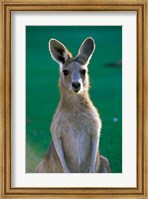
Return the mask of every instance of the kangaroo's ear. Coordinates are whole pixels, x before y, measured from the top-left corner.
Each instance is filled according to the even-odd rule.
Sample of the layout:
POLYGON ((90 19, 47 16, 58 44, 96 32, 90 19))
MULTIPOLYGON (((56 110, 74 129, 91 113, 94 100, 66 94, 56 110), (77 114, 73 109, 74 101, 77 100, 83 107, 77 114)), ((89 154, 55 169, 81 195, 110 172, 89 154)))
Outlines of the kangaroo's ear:
POLYGON ((56 62, 64 64, 68 59, 72 57, 71 53, 69 52, 63 44, 55 39, 51 39, 49 42, 49 50, 52 57, 56 62))
POLYGON ((93 53, 95 49, 95 44, 94 40, 90 37, 88 37, 82 44, 79 50, 78 54, 75 59, 75 60, 84 65, 85 64, 90 60, 93 53))

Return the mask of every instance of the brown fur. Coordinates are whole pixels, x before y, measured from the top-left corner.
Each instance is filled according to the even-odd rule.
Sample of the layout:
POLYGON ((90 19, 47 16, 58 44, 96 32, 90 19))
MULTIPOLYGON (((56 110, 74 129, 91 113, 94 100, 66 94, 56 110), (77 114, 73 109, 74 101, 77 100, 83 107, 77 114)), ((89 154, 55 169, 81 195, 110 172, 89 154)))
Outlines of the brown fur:
POLYGON ((98 150, 99 146, 99 142, 101 127, 101 121, 97 110, 90 99, 88 91, 89 87, 89 82, 87 65, 91 57, 95 47, 93 39, 87 38, 83 43, 80 49, 77 57, 74 60, 71 55, 63 44, 54 39, 50 41, 50 50, 52 57, 61 65, 60 72, 60 78, 59 83, 61 95, 60 101, 58 107, 56 111, 51 125, 52 141, 50 145, 47 153, 36 169, 36 172, 43 173, 70 173, 93 173, 97 172, 102 173, 109 173, 110 171, 109 161, 104 157, 99 154, 98 150), (77 88, 71 86, 73 82, 79 82, 80 86, 81 87, 77 88), (69 74, 65 76, 63 73, 63 69, 68 70, 69 74), (85 75, 80 74, 81 69, 87 70, 85 75))

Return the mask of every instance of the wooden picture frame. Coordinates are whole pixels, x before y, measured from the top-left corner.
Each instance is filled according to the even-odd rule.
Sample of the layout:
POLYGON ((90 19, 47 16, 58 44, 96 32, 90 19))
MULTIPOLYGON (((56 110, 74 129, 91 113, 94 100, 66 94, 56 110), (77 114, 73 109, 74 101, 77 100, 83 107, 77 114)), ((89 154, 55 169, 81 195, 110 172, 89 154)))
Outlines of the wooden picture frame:
POLYGON ((2 15, 1 25, 2 29, 0 30, 1 34, 1 42, 0 46, 1 52, 0 56, 1 64, 0 70, 1 78, 0 91, 1 89, 1 110, 0 133, 0 175, 1 198, 5 198, 28 197, 26 198, 39 197, 44 198, 48 196, 48 198, 85 198, 90 197, 99 198, 116 198, 114 197, 123 198, 148 198, 148 192, 147 185, 148 174, 147 169, 148 165, 147 160, 148 150, 147 143, 148 139, 147 130, 147 117, 146 113, 147 103, 147 95, 146 90, 148 81, 147 74, 148 70, 146 67, 148 63, 148 57, 146 53, 148 53, 148 43, 147 36, 148 34, 146 21, 148 9, 148 5, 146 0, 139 1, 137 0, 125 1, 127 0, 119 1, 94 1, 96 0, 88 1, 77 1, 73 0, 71 1, 63 0, 59 2, 58 0, 52 1, 37 1, 29 0, 17 1, 11 0, 13 1, 1 1, 1 7, 0 7, 2 15), (137 13, 137 114, 137 184, 136 188, 78 188, 74 189, 62 188, 11 188, 11 69, 11 11, 136 11, 137 13))

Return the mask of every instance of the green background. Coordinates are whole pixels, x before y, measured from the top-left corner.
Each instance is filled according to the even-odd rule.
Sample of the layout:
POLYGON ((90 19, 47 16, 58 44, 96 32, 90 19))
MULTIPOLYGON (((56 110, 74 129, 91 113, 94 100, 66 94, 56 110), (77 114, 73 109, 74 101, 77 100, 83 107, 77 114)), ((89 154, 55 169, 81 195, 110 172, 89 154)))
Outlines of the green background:
POLYGON ((53 61, 49 53, 48 46, 48 42, 52 37, 62 42, 75 57, 81 44, 86 38, 91 36, 95 40, 96 48, 89 65, 90 82, 91 84, 90 95, 94 105, 98 108, 102 121, 103 125, 100 142, 100 153, 108 158, 110 162, 112 173, 122 173, 122 67, 110 64, 111 63, 115 63, 122 59, 122 26, 27 26, 26 29, 26 172, 32 173, 37 165, 43 157, 47 150, 51 139, 51 134, 49 128, 60 97, 58 85, 59 71, 59 67, 57 63, 53 61))

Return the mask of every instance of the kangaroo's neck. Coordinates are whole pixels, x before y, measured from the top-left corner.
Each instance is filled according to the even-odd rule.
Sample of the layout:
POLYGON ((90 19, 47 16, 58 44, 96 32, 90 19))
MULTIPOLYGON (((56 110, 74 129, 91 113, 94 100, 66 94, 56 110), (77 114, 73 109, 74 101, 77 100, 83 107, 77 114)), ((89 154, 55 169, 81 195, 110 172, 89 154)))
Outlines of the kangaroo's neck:
POLYGON ((65 108, 69 110, 76 110, 77 108, 79 109, 88 108, 92 106, 92 103, 90 99, 89 94, 87 90, 83 91, 79 94, 69 90, 60 85, 60 90, 61 96, 59 105, 63 108, 65 108))

